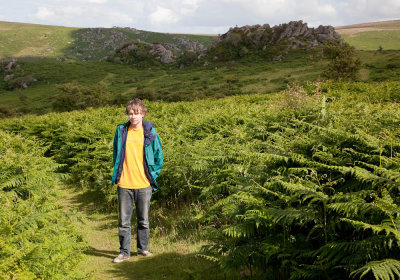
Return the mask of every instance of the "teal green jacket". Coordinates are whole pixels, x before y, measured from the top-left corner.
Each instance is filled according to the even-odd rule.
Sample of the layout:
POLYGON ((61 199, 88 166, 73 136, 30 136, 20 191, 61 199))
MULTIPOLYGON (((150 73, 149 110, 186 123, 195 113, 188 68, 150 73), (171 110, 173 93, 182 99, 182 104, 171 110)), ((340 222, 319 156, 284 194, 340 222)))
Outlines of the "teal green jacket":
MULTIPOLYGON (((161 146, 161 142, 153 123, 143 120, 142 123, 144 130, 144 169, 147 177, 155 192, 159 187, 156 181, 161 171, 163 163, 163 154, 161 146)), ((118 125, 115 133, 113 145, 113 164, 114 168, 112 178, 112 185, 117 184, 119 181, 122 173, 125 153, 127 134, 130 123, 128 120, 128 122, 118 125)))

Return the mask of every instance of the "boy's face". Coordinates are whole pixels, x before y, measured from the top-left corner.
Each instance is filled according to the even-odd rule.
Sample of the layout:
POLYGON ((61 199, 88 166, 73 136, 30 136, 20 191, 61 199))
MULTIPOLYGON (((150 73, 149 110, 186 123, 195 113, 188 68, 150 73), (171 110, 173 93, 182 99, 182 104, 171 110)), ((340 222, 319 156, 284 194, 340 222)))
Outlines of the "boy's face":
POLYGON ((134 126, 138 125, 142 123, 142 120, 145 115, 140 112, 139 110, 135 110, 131 109, 128 114, 129 119, 132 125, 134 126))

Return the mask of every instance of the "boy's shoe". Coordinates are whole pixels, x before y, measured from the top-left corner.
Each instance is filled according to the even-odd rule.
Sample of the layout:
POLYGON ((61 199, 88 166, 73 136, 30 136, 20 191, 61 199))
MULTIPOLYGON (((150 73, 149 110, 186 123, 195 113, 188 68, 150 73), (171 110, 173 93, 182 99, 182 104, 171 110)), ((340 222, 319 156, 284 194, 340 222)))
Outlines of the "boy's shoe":
POLYGON ((129 256, 123 255, 124 254, 120 254, 112 261, 115 263, 119 263, 129 259, 129 256))
POLYGON ((148 251, 138 251, 138 253, 137 251, 138 255, 141 255, 147 257, 154 255, 150 252, 148 251))

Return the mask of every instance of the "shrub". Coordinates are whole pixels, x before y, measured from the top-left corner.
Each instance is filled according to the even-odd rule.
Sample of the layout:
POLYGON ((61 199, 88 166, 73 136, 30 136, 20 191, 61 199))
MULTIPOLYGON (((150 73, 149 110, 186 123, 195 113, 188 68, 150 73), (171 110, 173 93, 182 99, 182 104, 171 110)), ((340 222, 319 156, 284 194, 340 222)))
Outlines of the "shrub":
POLYGON ((180 66, 180 65, 189 66, 193 64, 197 61, 197 58, 199 54, 197 52, 189 51, 185 51, 177 60, 177 65, 180 66))
POLYGON ((393 63, 389 63, 385 66, 387 69, 391 69, 400 68, 400 64, 398 61, 397 63, 395 62, 393 63))
POLYGON ((152 101, 158 99, 158 94, 151 90, 152 89, 147 89, 143 87, 138 87, 135 93, 132 98, 139 98, 139 99, 152 101))
POLYGON ((90 107, 99 107, 109 105, 111 102, 112 98, 107 86, 105 83, 100 82, 100 83, 89 86, 85 86, 72 83, 68 83, 57 85, 56 88, 61 92, 54 97, 53 105, 53 109, 58 112, 84 109, 90 107))
POLYGON ((10 117, 15 115, 15 111, 14 110, 9 107, 11 106, 5 105, 0 105, 0 119, 3 118, 5 118, 10 117))
POLYGON ((361 63, 360 59, 356 56, 356 52, 355 48, 347 43, 340 44, 339 42, 330 42, 323 46, 323 55, 330 60, 327 67, 323 73, 324 76, 329 79, 338 80, 344 79, 345 80, 356 80, 358 72, 361 67, 361 63))

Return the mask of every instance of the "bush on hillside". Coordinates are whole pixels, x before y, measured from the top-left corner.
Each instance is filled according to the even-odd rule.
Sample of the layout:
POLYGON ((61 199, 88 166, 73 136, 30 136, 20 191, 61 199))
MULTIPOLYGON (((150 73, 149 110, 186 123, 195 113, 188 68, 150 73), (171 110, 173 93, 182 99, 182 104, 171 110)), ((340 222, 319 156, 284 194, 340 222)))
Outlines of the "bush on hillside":
POLYGON ((140 98, 138 99, 153 101, 158 99, 158 94, 150 89, 147 89, 143 87, 138 87, 135 94, 132 96, 132 100, 134 98, 140 98))
POLYGON ((7 81, 7 89, 13 90, 14 89, 24 89, 28 87, 33 83, 37 81, 38 80, 31 75, 26 75, 28 76, 19 76, 11 79, 7 81))
POLYGON ((361 63, 360 59, 356 55, 356 51, 354 47, 346 43, 342 44, 338 42, 331 42, 326 44, 323 48, 323 53, 325 57, 329 59, 329 63, 323 74, 326 78, 334 80, 356 80, 359 71, 361 67, 361 63))
POLYGON ((107 85, 101 82, 100 83, 88 86, 79 85, 74 83, 69 83, 61 84, 56 86, 60 93, 55 96, 53 104, 53 109, 59 112, 77 110, 81 110, 90 107, 95 107, 93 108, 109 105, 112 100, 111 94, 108 89, 107 85))
POLYGON ((3 77, 1 78, 4 82, 4 88, 8 90, 21 89, 25 89, 33 83, 37 81, 37 79, 31 73, 27 73, 21 66, 22 65, 18 64, 16 59, 6 59, 0 61, 0 73, 3 77))
POLYGON ((9 107, 11 106, 5 105, 0 105, 0 119, 3 118, 11 117, 15 115, 15 111, 14 110, 9 107))
POLYGON ((197 59, 199 55, 197 52, 189 51, 185 51, 177 60, 177 65, 179 66, 183 65, 185 66, 189 66, 196 62, 197 59))
POLYGON ((150 54, 151 49, 151 45, 146 43, 137 42, 133 41, 134 42, 129 42, 125 44, 119 49, 117 50, 113 56, 109 58, 109 61, 116 63, 133 64, 131 65, 143 66, 158 65, 161 63, 157 60, 156 60, 154 55, 150 54))

